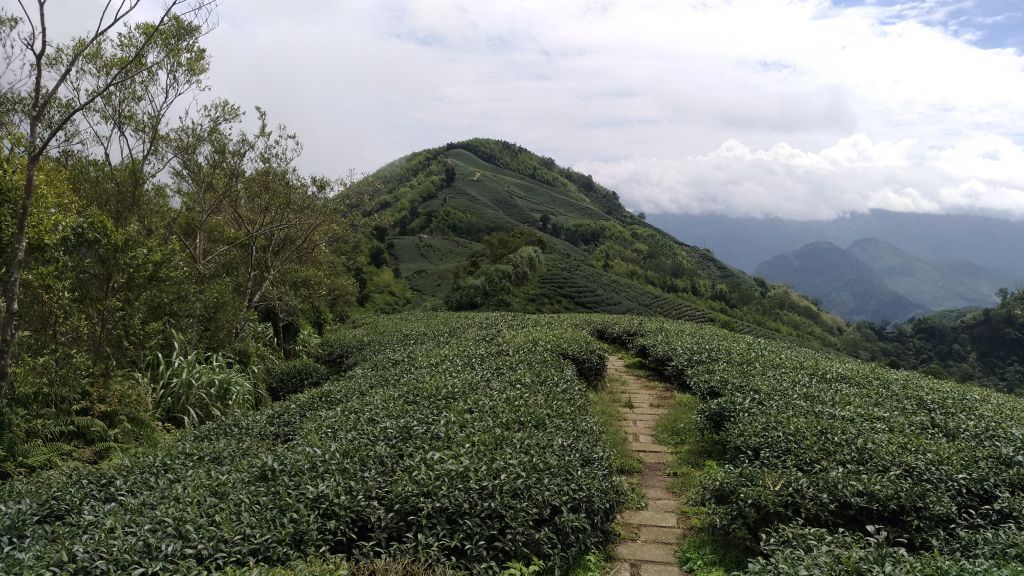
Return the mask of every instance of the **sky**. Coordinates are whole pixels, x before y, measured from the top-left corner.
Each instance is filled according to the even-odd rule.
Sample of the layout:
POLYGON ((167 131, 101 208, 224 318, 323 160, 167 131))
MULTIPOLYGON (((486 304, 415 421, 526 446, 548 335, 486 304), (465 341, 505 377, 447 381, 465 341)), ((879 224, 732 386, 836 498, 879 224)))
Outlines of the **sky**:
MULTIPOLYGON (((370 0, 221 0, 217 28, 205 39, 212 58, 211 93, 251 109, 258 105, 301 137, 305 151, 299 163, 304 170, 329 175, 369 172, 408 152, 477 136, 507 139, 588 174, 619 193, 627 207, 651 213, 699 213, 817 219, 874 209, 937 213, 972 213, 1024 220, 1024 0, 370 0)), ((97 15, 102 0, 51 0, 54 26, 65 32, 82 28, 97 15)))

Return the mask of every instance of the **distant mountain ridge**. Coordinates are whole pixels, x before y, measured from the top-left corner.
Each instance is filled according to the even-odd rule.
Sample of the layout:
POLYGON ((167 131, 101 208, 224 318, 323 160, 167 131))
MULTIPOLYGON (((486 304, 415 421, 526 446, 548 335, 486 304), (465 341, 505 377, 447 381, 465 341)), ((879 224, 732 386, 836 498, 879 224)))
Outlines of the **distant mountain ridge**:
POLYGON ((884 278, 861 259, 831 242, 820 241, 807 244, 793 252, 773 257, 757 267, 756 273, 769 281, 784 283, 807 295, 820 299, 826 309, 850 321, 870 320, 875 321, 900 322, 930 312, 928 308, 889 288, 884 278))
POLYGON ((752 274, 760 263, 777 255, 793 251, 806 244, 816 241, 828 241, 840 246, 847 246, 860 239, 875 238, 892 245, 912 256, 938 264, 972 263, 1005 278, 1011 289, 1024 282, 1024 261, 1019 248, 1024 245, 1024 223, 982 216, 917 214, 875 210, 846 216, 826 221, 800 221, 777 218, 734 217, 715 215, 648 214, 648 221, 687 243, 711 249, 719 259, 752 274))
POLYGON ((999 302, 996 292, 999 288, 1006 287, 1013 282, 1010 278, 970 262, 937 263, 914 257, 894 246, 875 238, 857 240, 848 247, 847 251, 857 257, 876 272, 890 289, 934 310, 956 309, 974 307, 993 306, 999 302))
POLYGON ((850 321, 864 320, 898 322, 939 310, 992 306, 999 302, 995 291, 1007 285, 1008 279, 973 263, 936 263, 912 256, 892 245, 876 238, 864 238, 853 242, 846 250, 831 242, 812 242, 794 251, 768 259, 754 270, 769 281, 785 283, 803 293, 821 300, 826 309, 850 321))

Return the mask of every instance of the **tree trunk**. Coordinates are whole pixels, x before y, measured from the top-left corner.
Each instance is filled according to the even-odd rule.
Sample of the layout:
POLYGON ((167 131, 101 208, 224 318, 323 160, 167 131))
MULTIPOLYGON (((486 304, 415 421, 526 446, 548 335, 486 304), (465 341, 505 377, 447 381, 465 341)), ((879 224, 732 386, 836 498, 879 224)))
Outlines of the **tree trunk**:
POLYGON ((35 174, 40 158, 30 155, 27 160, 25 180, 22 200, 8 258, 8 268, 5 289, 6 310, 0 325, 0 409, 6 406, 7 400, 11 392, 10 376, 13 348, 16 332, 16 322, 19 305, 20 283, 27 242, 27 227, 32 198, 35 187, 35 174))

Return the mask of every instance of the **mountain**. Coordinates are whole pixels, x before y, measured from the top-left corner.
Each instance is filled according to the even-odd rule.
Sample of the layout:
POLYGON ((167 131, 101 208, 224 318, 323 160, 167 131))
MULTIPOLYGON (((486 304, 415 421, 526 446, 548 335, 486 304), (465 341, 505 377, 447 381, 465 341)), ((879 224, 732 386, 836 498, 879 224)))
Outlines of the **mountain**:
POLYGON ((784 283, 807 295, 820 299, 826 309, 850 321, 863 320, 897 322, 935 310, 986 307, 998 303, 996 292, 1011 281, 1006 277, 971 263, 959 262, 939 264, 911 256, 895 246, 874 237, 856 240, 845 250, 832 242, 811 242, 794 251, 768 259, 756 268, 755 273, 770 281, 784 283))
POLYGON ((624 209, 617 196, 588 176, 562 167, 515 144, 490 139, 474 139, 416 152, 392 162, 358 184, 367 197, 363 215, 375 221, 370 258, 382 271, 363 279, 363 301, 433 309, 545 312, 579 311, 625 313, 708 322, 746 333, 795 338, 834 348, 849 327, 791 290, 757 281, 717 259, 710 251, 684 243, 624 209))
POLYGON ((793 252, 774 257, 757 266, 756 273, 769 281, 784 283, 807 295, 820 299, 824 308, 850 321, 867 320, 897 322, 928 312, 927 308, 888 287, 882 276, 860 259, 831 242, 811 242, 793 252))
POLYGON ((974 307, 992 306, 998 303, 996 291, 1011 284, 1012 280, 1005 275, 996 273, 969 262, 936 263, 912 256, 890 244, 875 238, 857 240, 847 248, 848 252, 858 258, 880 276, 888 288, 934 310, 954 309, 974 307))
POLYGON ((1024 258, 1020 257, 1019 246, 1024 245, 1024 223, 982 216, 917 214, 875 210, 869 212, 849 215, 826 221, 799 221, 776 218, 737 218, 714 215, 686 215, 672 214, 650 215, 649 221, 685 242, 710 249, 724 261, 748 272, 753 272, 758 264, 776 255, 792 251, 812 241, 830 241, 842 247, 863 238, 875 238, 890 244, 915 257, 939 264, 971 263, 1012 279, 1008 287, 1012 288, 1024 282, 1024 258))

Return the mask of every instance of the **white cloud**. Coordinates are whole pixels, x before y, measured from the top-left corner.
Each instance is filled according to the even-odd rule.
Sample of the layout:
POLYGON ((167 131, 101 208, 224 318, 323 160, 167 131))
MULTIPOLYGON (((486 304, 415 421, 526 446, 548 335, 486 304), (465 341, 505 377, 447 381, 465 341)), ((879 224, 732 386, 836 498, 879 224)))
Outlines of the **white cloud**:
POLYGON ((856 134, 818 152, 803 151, 782 143, 758 151, 731 139, 709 154, 670 160, 636 157, 616 162, 581 162, 576 168, 619 190, 628 206, 651 212, 713 213, 750 216, 777 216, 799 219, 827 219, 846 213, 876 209, 931 213, 976 213, 1024 220, 1024 151, 1006 138, 991 136, 971 138, 951 148, 931 148, 916 140, 874 142, 864 134, 856 134))
MULTIPOLYGON (((739 210, 745 213, 824 214, 882 206, 921 210, 995 210, 1004 205, 989 198, 1020 189, 1024 127, 1024 56, 1012 49, 982 49, 956 28, 965 8, 947 1, 909 0, 894 6, 839 7, 827 0, 379 0, 281 2, 277 0, 222 0, 219 28, 206 39, 213 59, 212 91, 250 108, 259 104, 301 136, 305 144, 304 168, 319 172, 369 171, 406 152, 478 135, 512 140, 567 164, 592 167, 624 196, 674 210, 739 210), (684 200, 670 199, 683 185, 701 192, 684 200), (962 186, 976 179, 987 191, 962 186), (638 174, 641 165, 658 173, 638 174)), ((69 27, 100 0, 50 0, 69 27)))

